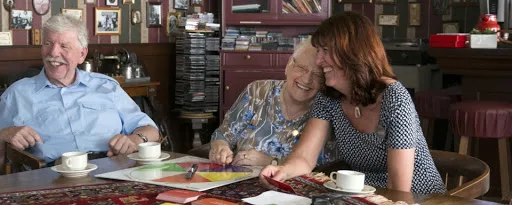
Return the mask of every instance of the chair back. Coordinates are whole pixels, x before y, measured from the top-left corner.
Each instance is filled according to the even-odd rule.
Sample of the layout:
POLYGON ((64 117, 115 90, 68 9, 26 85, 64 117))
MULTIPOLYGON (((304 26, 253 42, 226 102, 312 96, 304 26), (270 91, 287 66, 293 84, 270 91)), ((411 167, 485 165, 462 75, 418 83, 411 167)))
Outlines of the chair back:
POLYGON ((457 153, 437 150, 429 150, 436 166, 444 181, 446 187, 448 191, 447 194, 466 198, 476 198, 485 194, 489 189, 490 179, 489 175, 490 169, 487 164, 479 159, 470 156, 462 155, 457 153))
POLYGON ((6 158, 8 162, 8 166, 11 168, 5 168, 6 174, 8 174, 18 172, 26 171, 27 166, 30 170, 43 168, 47 167, 47 162, 42 159, 41 159, 34 155, 26 151, 22 150, 18 150, 12 145, 8 143, 4 143, 6 144, 5 149, 6 147, 6 158))

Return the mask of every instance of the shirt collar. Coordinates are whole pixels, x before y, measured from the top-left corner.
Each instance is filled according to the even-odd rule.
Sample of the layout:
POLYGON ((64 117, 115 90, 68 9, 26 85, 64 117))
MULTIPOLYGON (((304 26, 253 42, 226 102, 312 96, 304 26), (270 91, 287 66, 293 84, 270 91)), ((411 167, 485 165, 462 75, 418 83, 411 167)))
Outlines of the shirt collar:
MULTIPOLYGON (((43 67, 40 73, 34 78, 36 82, 36 92, 40 91, 42 88, 47 87, 57 87, 50 82, 45 74, 45 68, 43 67)), ((77 77, 74 83, 67 87, 70 87, 81 84, 87 86, 89 86, 88 81, 90 77, 85 71, 80 70, 77 68, 75 68, 75 75, 77 75, 77 77)))

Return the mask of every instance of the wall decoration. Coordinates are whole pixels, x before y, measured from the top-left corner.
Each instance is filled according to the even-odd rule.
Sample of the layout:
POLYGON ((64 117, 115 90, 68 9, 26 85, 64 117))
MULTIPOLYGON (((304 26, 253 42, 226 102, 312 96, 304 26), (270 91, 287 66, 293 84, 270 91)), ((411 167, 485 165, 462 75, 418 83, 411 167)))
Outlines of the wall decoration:
POLYGON ((15 8, 14 4, 15 6, 14 0, 3 0, 3 5, 5 10, 10 11, 14 8, 15 8))
POLYGON ((201 0, 192 0, 192 5, 195 6, 202 6, 203 1, 201 0))
POLYGON ((39 15, 45 15, 49 10, 51 2, 50 0, 33 0, 33 6, 35 13, 37 13, 39 15))
POLYGON ((396 0, 376 0, 375 3, 378 4, 396 4, 396 0))
POLYGON ((84 0, 84 3, 87 4, 95 4, 95 0, 84 0))
POLYGON ((30 31, 30 35, 31 45, 41 45, 41 34, 40 29, 31 29, 30 31))
POLYGON ((131 22, 133 25, 138 24, 140 24, 142 22, 141 11, 138 9, 132 9, 131 14, 131 22))
POLYGON ((420 26, 421 22, 421 10, 420 3, 409 3, 409 26, 420 26))
POLYGON ((161 27, 162 25, 162 7, 161 2, 147 2, 146 11, 146 23, 147 27, 161 27))
POLYGON ((134 4, 135 2, 135 0, 123 0, 123 4, 134 4))
POLYGON ((119 4, 118 5, 118 0, 106 0, 106 5, 109 6, 118 6, 119 4))
POLYGON ((83 17, 82 16, 83 10, 81 9, 75 9, 61 8, 61 13, 66 15, 70 15, 80 20, 82 20, 83 17))
POLYGON ((177 12, 168 12, 167 19, 166 34, 169 36, 170 33, 173 32, 177 31, 178 27, 180 23, 181 15, 181 13, 177 12))
POLYGON ((449 22, 443 22, 442 25, 443 33, 459 33, 459 23, 455 21, 451 21, 449 22))
POLYGON ((0 45, 12 45, 12 41, 11 32, 7 31, 9 32, 0 32, 0 45))
POLYGON ((176 9, 180 9, 187 10, 189 7, 189 0, 174 0, 174 8, 176 9))
POLYGON ((383 26, 398 26, 399 24, 399 15, 379 15, 378 20, 378 25, 383 26))
POLYGON ((99 7, 95 7, 95 25, 95 35, 120 35, 121 33, 121 9, 119 8, 103 7, 97 8, 99 7))
POLYGON ((11 9, 10 24, 10 29, 17 30, 21 29, 24 30, 30 30, 32 27, 32 21, 33 17, 32 15, 32 11, 24 10, 17 10, 13 9, 12 11, 11 9))
POLYGON ((432 3, 432 5, 434 12, 435 15, 444 15, 449 13, 450 1, 446 0, 433 0, 432 3))

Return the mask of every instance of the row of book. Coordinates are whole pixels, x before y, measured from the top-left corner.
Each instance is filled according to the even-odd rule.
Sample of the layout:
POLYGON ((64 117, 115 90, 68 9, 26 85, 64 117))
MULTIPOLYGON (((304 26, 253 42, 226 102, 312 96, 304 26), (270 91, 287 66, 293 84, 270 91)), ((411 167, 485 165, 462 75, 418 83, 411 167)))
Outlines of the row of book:
POLYGON ((321 0, 282 0, 282 12, 285 13, 301 13, 305 14, 312 13, 317 13, 321 12, 322 7, 321 6, 321 0))

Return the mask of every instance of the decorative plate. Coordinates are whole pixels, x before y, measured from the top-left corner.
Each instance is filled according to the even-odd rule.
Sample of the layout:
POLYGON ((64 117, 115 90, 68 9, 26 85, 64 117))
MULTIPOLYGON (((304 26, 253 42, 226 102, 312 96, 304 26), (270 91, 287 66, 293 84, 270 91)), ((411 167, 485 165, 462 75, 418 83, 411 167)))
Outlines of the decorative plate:
POLYGON ((15 8, 14 0, 3 0, 3 5, 5 9, 5 10, 10 11, 14 8, 15 8))
POLYGON ((33 4, 34 10, 37 14, 41 15, 45 15, 49 10, 51 2, 50 0, 33 0, 33 4))

